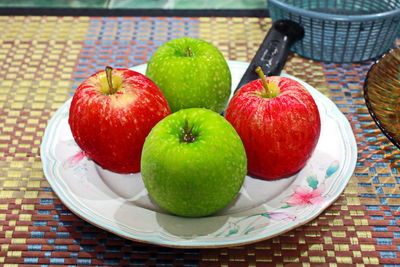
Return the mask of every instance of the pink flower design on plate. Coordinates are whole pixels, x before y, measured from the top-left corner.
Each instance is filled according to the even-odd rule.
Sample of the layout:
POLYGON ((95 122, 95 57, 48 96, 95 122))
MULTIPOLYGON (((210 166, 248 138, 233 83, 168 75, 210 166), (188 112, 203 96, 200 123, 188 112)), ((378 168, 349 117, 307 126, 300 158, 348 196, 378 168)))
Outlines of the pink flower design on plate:
POLYGON ((272 212, 268 214, 269 217, 274 220, 294 221, 297 219, 296 215, 288 212, 272 212))
POLYGON ((296 189, 294 193, 289 199, 287 202, 290 205, 305 205, 309 204, 314 205, 321 204, 325 200, 321 195, 323 192, 322 186, 321 186, 314 189, 313 189, 309 187, 300 187, 296 189))

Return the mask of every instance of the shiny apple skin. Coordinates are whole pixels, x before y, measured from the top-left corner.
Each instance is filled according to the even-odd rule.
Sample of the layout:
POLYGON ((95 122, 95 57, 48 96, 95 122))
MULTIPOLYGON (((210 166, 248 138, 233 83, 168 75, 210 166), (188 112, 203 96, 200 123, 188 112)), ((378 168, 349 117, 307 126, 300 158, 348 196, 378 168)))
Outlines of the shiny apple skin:
POLYGON ((113 94, 106 94, 108 86, 104 70, 94 74, 82 83, 77 89, 72 100, 69 113, 69 124, 74 138, 79 147, 84 151, 87 156, 103 168, 118 173, 134 173, 140 171, 140 161, 142 148, 146 137, 155 124, 171 113, 167 101, 158 86, 148 78, 137 72, 126 69, 113 69, 113 83, 119 89, 113 94))
POLYGON ((244 143, 248 160, 248 170, 249 174, 265 180, 275 180, 291 176, 300 171, 305 165, 315 149, 320 135, 321 127, 320 117, 317 105, 312 97, 300 83, 292 79, 278 76, 266 77, 267 82, 275 82, 280 90, 280 94, 273 98, 265 98, 260 96, 264 89, 260 79, 251 82, 243 86, 232 98, 227 108, 225 117, 234 127, 244 143))

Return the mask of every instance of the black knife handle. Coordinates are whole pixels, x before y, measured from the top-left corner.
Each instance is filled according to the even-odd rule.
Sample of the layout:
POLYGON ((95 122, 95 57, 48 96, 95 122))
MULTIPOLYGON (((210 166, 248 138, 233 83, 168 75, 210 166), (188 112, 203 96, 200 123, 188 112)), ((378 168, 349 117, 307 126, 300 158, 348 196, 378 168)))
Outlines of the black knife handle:
POLYGON ((235 92, 244 85, 251 81, 255 80, 259 78, 255 71, 256 66, 260 66, 266 76, 274 76, 279 75, 284 66, 288 56, 291 45, 298 40, 302 39, 304 35, 304 30, 302 26, 295 22, 290 20, 279 20, 274 22, 272 26, 264 39, 237 87, 235 92))

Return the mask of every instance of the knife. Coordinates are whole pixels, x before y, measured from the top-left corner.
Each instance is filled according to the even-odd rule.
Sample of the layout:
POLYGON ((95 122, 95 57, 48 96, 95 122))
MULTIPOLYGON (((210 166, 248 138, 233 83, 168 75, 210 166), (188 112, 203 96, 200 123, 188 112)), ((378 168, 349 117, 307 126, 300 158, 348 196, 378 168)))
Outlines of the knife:
POLYGON ((290 20, 279 20, 274 22, 263 41, 240 81, 235 91, 239 90, 241 87, 249 82, 259 78, 255 70, 257 66, 260 66, 266 76, 274 76, 279 75, 284 66, 288 56, 290 47, 297 41, 302 39, 304 36, 304 28, 299 24, 290 20))

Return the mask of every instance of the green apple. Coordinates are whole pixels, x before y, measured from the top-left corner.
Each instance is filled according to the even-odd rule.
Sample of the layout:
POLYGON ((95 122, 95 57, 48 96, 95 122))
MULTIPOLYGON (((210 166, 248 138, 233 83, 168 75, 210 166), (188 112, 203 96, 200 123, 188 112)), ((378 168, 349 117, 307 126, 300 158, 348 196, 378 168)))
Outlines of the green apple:
POLYGON ((180 110, 166 117, 155 125, 147 137, 142 151, 141 166, 141 173, 146 188, 151 198, 162 208, 176 215, 188 217, 198 217, 212 214, 224 208, 235 198, 241 187, 247 171, 247 159, 242 141, 232 126, 221 115, 208 109, 200 108, 192 108, 180 110))
POLYGON ((146 76, 153 80, 160 88, 164 94, 173 112, 183 109, 197 107, 210 109, 218 113, 223 112, 227 104, 231 90, 231 74, 227 63, 221 52, 213 45, 203 40, 189 37, 184 37, 171 40, 158 48, 152 56, 148 64, 146 71, 146 76))

